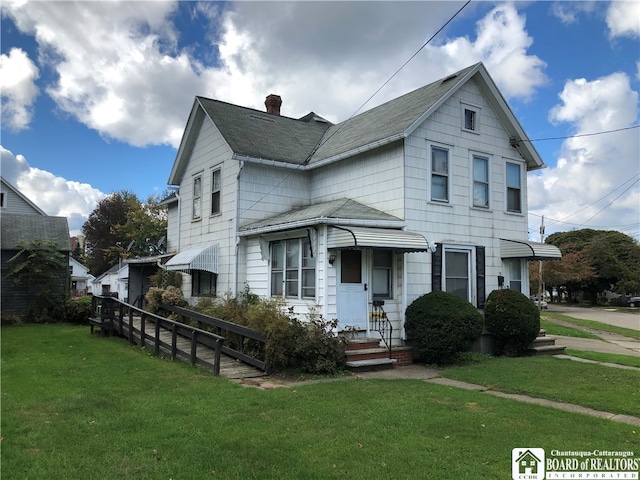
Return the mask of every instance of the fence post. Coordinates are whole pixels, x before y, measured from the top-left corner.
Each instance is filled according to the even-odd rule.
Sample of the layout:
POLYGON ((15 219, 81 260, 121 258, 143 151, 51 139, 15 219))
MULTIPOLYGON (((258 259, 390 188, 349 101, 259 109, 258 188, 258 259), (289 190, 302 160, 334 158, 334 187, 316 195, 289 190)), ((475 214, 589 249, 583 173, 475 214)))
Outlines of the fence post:
POLYGON ((140 347, 144 348, 146 343, 145 338, 145 327, 146 315, 144 312, 141 316, 140 341, 139 346, 140 344, 140 347))
POLYGON ((129 343, 132 344, 134 343, 133 330, 133 309, 129 309, 129 343))
POLYGON ((220 374, 220 370, 221 354, 222 341, 218 338, 215 343, 214 358, 214 363, 213 374, 217 376, 221 375, 220 374))
POLYGON ((172 326, 172 341, 171 356, 172 360, 175 360, 177 352, 177 327, 175 323, 173 323, 172 326))
POLYGON ((192 330, 191 343, 191 362, 194 366, 196 364, 197 342, 197 334, 196 330, 192 330))
POLYGON ((154 318, 155 324, 155 339, 154 352, 157 356, 158 355, 160 351, 160 323, 158 318, 154 318))

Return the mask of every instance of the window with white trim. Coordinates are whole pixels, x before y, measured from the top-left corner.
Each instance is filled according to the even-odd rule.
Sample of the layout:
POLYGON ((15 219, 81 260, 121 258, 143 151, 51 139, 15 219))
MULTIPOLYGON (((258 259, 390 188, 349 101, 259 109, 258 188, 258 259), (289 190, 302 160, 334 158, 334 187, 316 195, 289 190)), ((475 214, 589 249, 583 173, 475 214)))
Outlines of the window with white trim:
POLYGON ((507 211, 520 213, 522 212, 521 197, 521 168, 519 164, 507 162, 506 167, 507 204, 507 211))
POLYGON ((472 158, 473 168, 473 206, 485 208, 489 208, 489 158, 473 154, 472 158))
POLYGON ((449 200, 449 150, 448 148, 433 145, 431 148, 431 201, 448 202, 449 200))
POLYGON ((192 284, 192 296, 216 296, 217 280, 217 274, 202 270, 191 270, 192 284))
POLYGON ((211 205, 211 214, 214 215, 221 213, 221 168, 218 168, 212 171, 212 182, 211 205))
POLYGON ((199 219, 201 216, 202 191, 202 177, 198 176, 194 178, 193 191, 193 198, 192 219, 199 219))
POLYGON ((471 251, 468 249, 445 248, 443 261, 444 281, 444 291, 451 293, 464 299, 471 302, 471 295, 472 291, 471 280, 471 251))
POLYGON ((472 106, 462 104, 462 129, 469 132, 478 133, 479 129, 479 123, 478 125, 480 109, 472 106))
POLYGON ((373 299, 390 299, 394 296, 392 294, 393 266, 393 254, 392 250, 384 250, 374 249, 373 254, 372 290, 373 299))
POLYGON ((316 262, 311 250, 311 244, 308 238, 299 238, 271 242, 271 296, 284 296, 288 298, 315 298, 315 272, 316 262))

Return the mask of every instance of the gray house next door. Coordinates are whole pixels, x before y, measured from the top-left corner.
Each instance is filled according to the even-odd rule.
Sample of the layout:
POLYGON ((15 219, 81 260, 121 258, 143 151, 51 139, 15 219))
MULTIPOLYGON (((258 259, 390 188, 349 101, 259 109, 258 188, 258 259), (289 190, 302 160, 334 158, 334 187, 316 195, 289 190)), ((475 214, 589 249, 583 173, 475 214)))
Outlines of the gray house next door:
POLYGON ((339 275, 337 285, 337 314, 339 323, 338 328, 343 329, 349 327, 363 330, 367 330, 367 314, 368 286, 365 279, 367 278, 364 271, 363 250, 341 250, 340 254, 339 275))

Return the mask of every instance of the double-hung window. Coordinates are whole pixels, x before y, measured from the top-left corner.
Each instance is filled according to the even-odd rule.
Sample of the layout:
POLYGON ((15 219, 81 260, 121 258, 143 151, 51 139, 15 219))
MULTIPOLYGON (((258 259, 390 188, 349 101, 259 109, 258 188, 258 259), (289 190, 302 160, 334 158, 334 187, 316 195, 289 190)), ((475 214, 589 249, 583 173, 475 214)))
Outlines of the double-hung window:
POLYGON ((315 298, 315 259, 312 254, 310 241, 306 238, 299 238, 271 242, 271 296, 284 296, 290 298, 315 298))
POLYGON ((436 146, 431 146, 431 201, 449 202, 449 150, 445 148, 436 146))
POLYGON ((517 259, 507 259, 503 260, 507 275, 508 284, 510 289, 522 292, 522 265, 521 260, 517 259))
POLYGON ((372 289, 373 298, 382 299, 388 299, 392 298, 393 260, 393 252, 390 250, 373 250, 373 266, 372 289))
POLYGON ((507 194, 507 211, 520 213, 522 211, 521 200, 521 168, 519 164, 509 163, 506 164, 507 194))
POLYGON ((475 133, 479 133, 479 126, 480 108, 465 104, 461 104, 462 125, 462 129, 465 131, 475 133))
POLYGON ((473 206, 478 207, 489 208, 489 162, 488 158, 477 155, 473 155, 473 206))
POLYGON ((444 269, 445 291, 460 297, 471 302, 471 251, 464 249, 446 249, 444 257, 444 269))
POLYGON ((211 215, 219 214, 221 210, 221 170, 222 169, 218 168, 212 171, 212 182, 211 205, 211 215))
POLYGON ((192 219, 201 219, 202 190, 202 176, 198 176, 194 178, 193 189, 193 198, 192 219))

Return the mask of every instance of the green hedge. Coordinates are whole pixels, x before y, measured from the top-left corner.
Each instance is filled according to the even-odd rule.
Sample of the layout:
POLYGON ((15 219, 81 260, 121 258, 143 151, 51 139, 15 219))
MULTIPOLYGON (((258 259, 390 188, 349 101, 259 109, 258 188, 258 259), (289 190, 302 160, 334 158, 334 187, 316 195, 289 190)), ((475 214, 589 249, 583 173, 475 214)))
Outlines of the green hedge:
POLYGON ((510 356, 518 356, 526 354, 532 343, 539 333, 540 329, 540 312, 534 303, 525 295, 515 290, 505 289, 492 291, 487 299, 484 312, 486 328, 494 336, 496 343, 496 355, 504 354, 510 356))
POLYGON ((483 318, 479 311, 469 302, 452 294, 440 291, 435 291, 417 298, 407 309, 405 327, 408 338, 414 342, 414 355, 417 359, 426 363, 447 364, 454 362, 462 352, 469 351, 474 341, 481 336, 483 325, 483 318))

